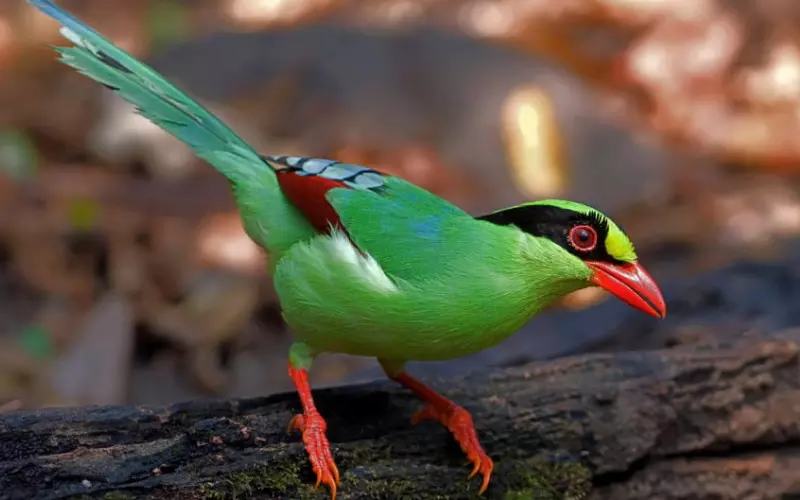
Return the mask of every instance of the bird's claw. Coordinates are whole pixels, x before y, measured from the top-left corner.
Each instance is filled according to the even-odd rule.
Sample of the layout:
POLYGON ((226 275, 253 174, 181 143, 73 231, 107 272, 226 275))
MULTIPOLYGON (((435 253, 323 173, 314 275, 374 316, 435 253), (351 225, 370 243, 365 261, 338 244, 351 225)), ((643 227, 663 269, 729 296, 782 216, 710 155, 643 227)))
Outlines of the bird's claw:
POLYGON ((338 485, 340 481, 340 475, 332 455, 330 445, 326 435, 327 424, 320 414, 316 413, 305 415, 295 415, 289 423, 287 431, 300 430, 313 470, 317 477, 315 489, 324 484, 328 486, 331 492, 331 500, 335 500, 338 485))
POLYGON ((471 415, 462 407, 453 404, 443 408, 438 408, 428 404, 412 416, 412 424, 427 420, 436 420, 449 429, 467 457, 475 466, 467 478, 470 479, 480 472, 483 478, 479 494, 484 493, 488 487, 493 469, 493 461, 484 451, 478 439, 471 415))
POLYGON ((483 478, 479 492, 479 494, 483 494, 487 490, 490 480, 493 468, 493 460, 480 449, 480 452, 474 455, 468 454, 468 458, 475 464, 473 470, 468 477, 468 479, 472 479, 476 474, 481 473, 483 478))

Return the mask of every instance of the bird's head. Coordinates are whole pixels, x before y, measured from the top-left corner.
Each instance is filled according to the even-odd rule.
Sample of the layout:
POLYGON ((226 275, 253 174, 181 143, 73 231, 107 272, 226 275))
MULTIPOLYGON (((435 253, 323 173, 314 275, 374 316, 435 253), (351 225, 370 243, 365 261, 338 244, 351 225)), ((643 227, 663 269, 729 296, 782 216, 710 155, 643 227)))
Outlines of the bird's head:
POLYGON ((541 200, 504 209, 478 218, 498 225, 513 226, 547 246, 549 262, 553 267, 565 270, 588 286, 597 286, 601 287, 631 306, 655 317, 663 318, 666 313, 666 305, 660 289, 654 280, 639 262, 633 245, 628 236, 609 218, 597 210, 584 204, 563 200, 541 200))

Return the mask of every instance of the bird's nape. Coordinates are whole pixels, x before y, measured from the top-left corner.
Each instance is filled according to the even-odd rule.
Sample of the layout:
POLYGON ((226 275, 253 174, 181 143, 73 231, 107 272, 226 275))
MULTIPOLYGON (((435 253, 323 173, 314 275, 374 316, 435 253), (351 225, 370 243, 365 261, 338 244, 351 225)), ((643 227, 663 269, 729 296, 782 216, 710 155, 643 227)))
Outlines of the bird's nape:
POLYGON ((666 305, 662 294, 655 281, 639 262, 634 262, 618 264, 596 261, 586 261, 585 263, 594 271, 589 281, 594 285, 601 287, 632 307, 658 318, 664 318, 666 313, 666 305))

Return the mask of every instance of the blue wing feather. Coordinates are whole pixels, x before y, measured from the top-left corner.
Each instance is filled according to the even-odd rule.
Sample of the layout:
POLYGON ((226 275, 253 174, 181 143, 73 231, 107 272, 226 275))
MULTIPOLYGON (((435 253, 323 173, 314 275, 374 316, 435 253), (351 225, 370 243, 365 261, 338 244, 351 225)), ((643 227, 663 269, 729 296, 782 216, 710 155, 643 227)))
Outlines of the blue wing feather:
POLYGON ((317 176, 332 180, 339 181, 355 189, 366 189, 380 192, 385 186, 385 180, 388 176, 376 170, 360 165, 339 162, 335 160, 307 157, 279 156, 262 156, 276 171, 286 171, 303 176, 317 176))

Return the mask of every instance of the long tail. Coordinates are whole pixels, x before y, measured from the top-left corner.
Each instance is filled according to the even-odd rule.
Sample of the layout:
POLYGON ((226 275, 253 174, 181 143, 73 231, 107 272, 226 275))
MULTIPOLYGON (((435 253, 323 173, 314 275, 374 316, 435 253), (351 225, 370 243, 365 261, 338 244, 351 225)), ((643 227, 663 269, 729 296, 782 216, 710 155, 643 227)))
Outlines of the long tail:
POLYGON ((30 4, 62 24, 61 34, 73 43, 74 47, 53 47, 60 55, 60 60, 83 74, 107 87, 135 106, 138 113, 147 118, 192 148, 198 156, 209 162, 232 182, 238 183, 271 169, 248 144, 213 114, 170 83, 156 71, 113 44, 93 29, 50 0, 27 0, 30 4))
POLYGON ((49 0, 27 0, 30 4, 62 24, 61 34, 75 45, 71 47, 54 47, 62 62, 110 89, 136 107, 138 113, 150 120, 192 148, 197 156, 207 161, 230 181, 246 231, 255 242, 275 255, 280 255, 294 243, 313 233, 313 228, 286 200, 281 191, 274 170, 245 141, 204 107, 171 84, 160 74, 115 45, 71 14, 49 0))

